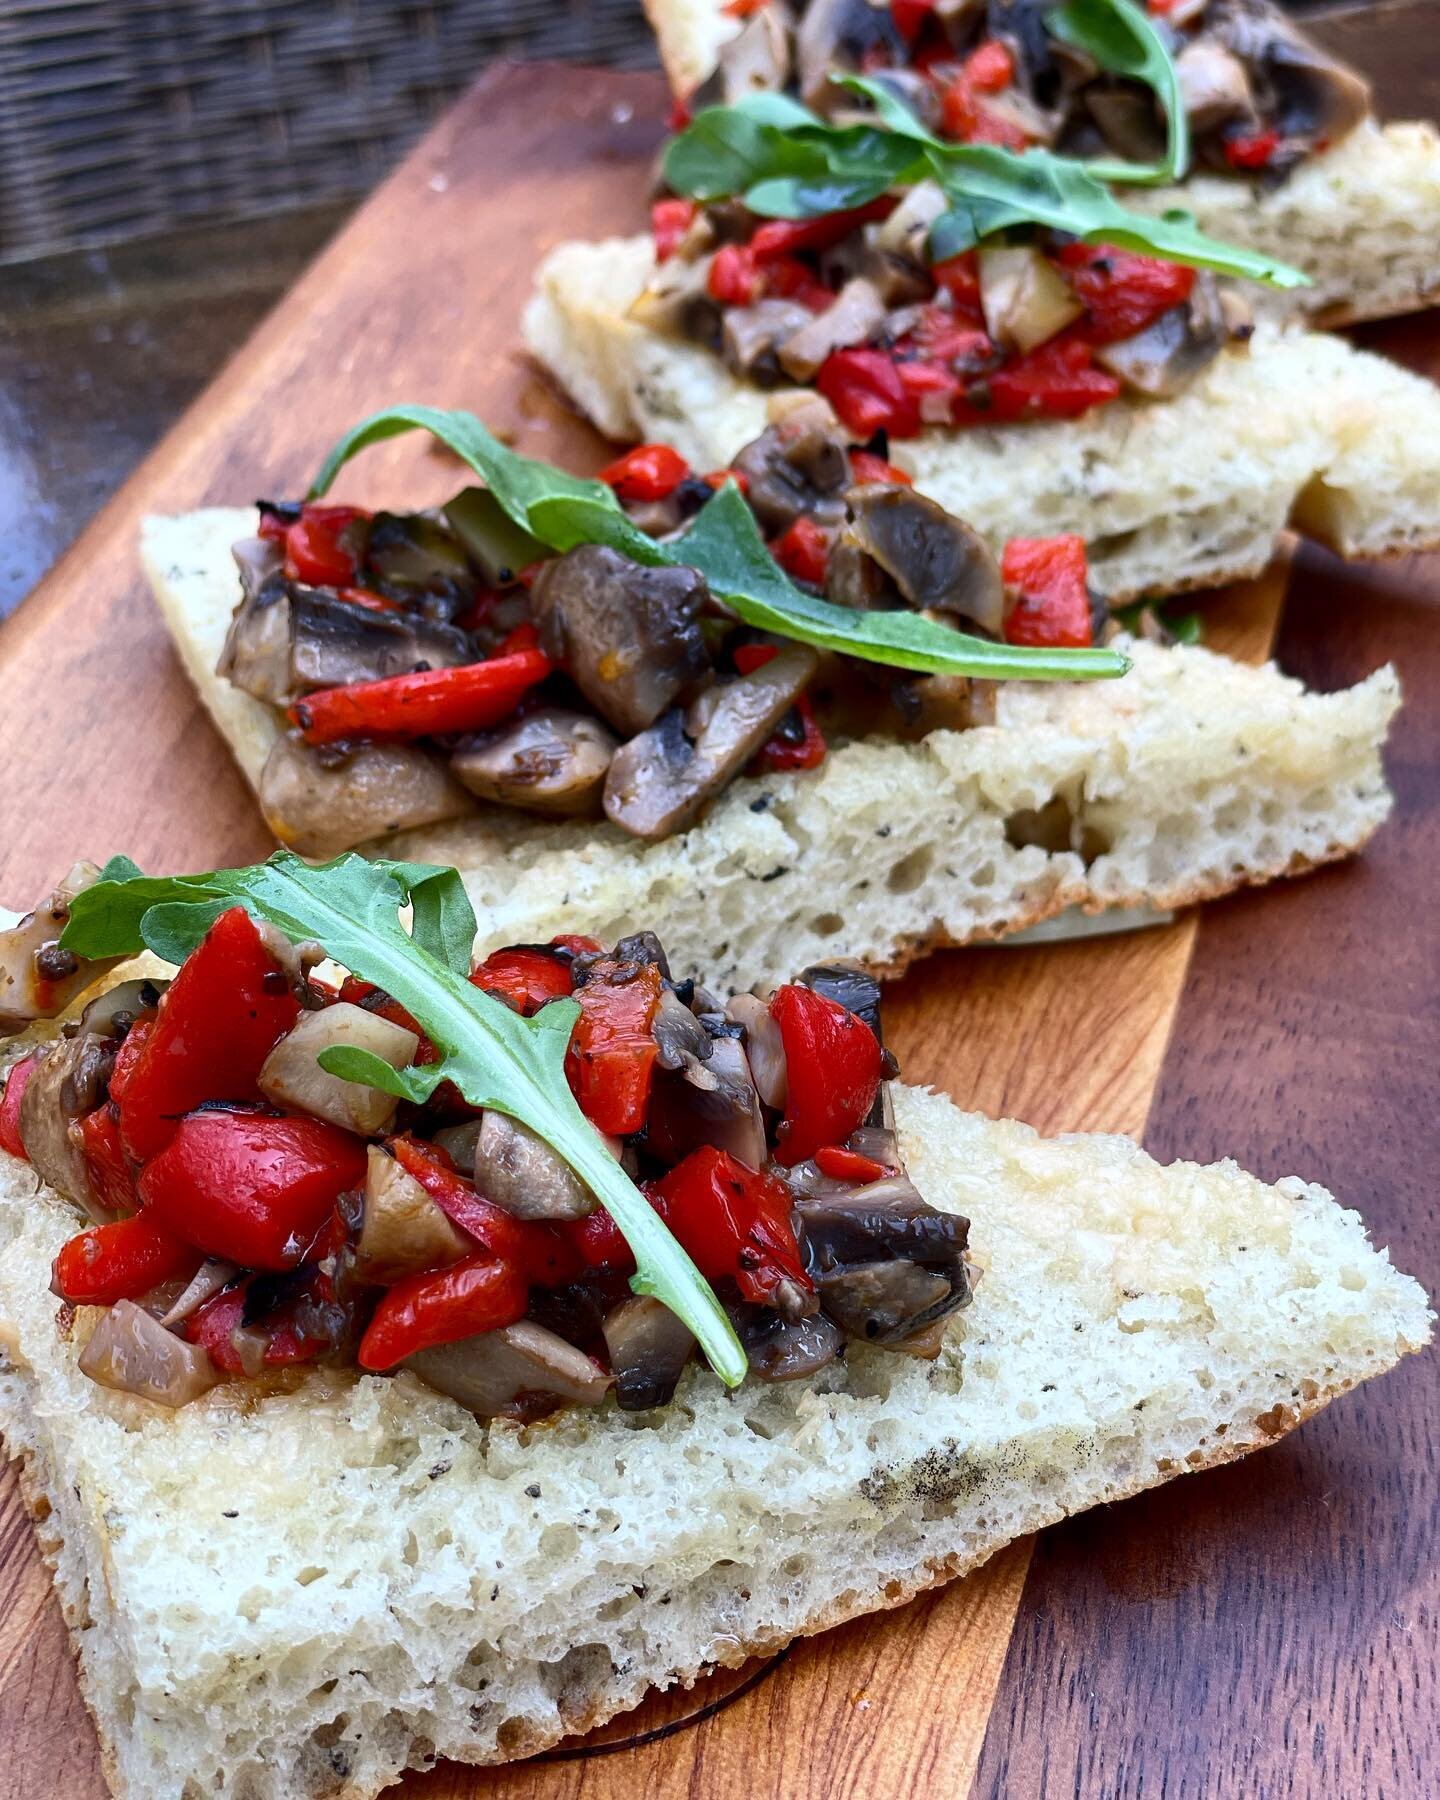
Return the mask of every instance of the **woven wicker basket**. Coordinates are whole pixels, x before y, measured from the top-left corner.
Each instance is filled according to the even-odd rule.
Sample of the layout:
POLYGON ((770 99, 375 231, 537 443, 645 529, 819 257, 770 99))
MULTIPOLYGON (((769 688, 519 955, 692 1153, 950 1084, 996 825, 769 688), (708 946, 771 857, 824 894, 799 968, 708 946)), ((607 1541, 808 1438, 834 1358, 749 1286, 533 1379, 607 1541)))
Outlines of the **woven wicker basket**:
POLYGON ((453 95, 498 54, 634 65, 654 57, 638 0, 273 0, 67 0, 0 0, 0 258, 347 196, 369 188, 453 95))

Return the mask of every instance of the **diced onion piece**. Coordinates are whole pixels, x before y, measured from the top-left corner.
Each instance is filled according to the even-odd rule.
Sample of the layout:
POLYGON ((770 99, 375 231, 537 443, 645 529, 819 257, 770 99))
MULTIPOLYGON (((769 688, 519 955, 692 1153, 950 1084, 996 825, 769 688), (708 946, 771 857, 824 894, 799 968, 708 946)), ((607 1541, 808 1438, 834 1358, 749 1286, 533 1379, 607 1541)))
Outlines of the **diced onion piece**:
POLYGON ((1058 270, 1037 249, 1025 246, 983 247, 978 256, 982 306, 988 332, 1002 347, 1026 353, 1047 341, 1084 312, 1083 306, 1058 270))
POLYGON ((349 1002, 340 1002, 304 1016, 271 1051, 262 1068, 258 1084, 262 1093, 279 1107, 303 1111, 340 1127, 365 1136, 383 1130, 392 1118, 397 1104, 395 1097, 378 1088, 346 1080, 319 1067, 318 1053, 335 1045, 368 1050, 397 1069, 406 1065, 417 1052, 419 1040, 415 1033, 349 1002))

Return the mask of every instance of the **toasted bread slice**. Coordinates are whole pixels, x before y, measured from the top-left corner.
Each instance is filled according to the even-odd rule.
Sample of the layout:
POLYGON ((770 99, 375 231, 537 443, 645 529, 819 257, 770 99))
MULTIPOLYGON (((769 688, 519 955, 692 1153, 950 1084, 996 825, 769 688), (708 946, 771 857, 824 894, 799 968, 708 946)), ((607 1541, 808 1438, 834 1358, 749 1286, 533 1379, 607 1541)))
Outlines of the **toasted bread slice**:
MULTIPOLYGON (((384 841, 387 852, 460 867, 481 921, 482 949, 581 929, 608 941, 645 924, 658 931, 675 956, 734 988, 783 979, 807 962, 844 952, 890 973, 937 946, 993 938, 1053 917, 1066 908, 1181 906, 1356 852, 1390 810, 1380 751, 1400 697, 1392 669, 1334 696, 1310 693, 1272 667, 1252 668, 1206 651, 1136 642, 1132 673, 1117 681, 1091 684, 1002 684, 996 726, 933 733, 918 745, 869 738, 836 747, 817 771, 735 780, 700 824, 653 846, 603 822, 549 823, 500 807, 384 841)), ((214 510, 144 524, 142 558, 188 671, 250 782, 256 786, 279 727, 276 714, 213 673, 238 588, 228 546, 254 528, 249 511, 214 510)))
POLYGON ((531 1754, 636 1704, 643 1695, 908 1597, 975 1567, 1016 1535, 1261 1446, 1429 1338, 1426 1298, 1323 1190, 1294 1180, 1267 1187, 1231 1165, 1161 1167, 1121 1137, 1039 1138, 1024 1126, 968 1116, 939 1095, 897 1089, 902 1146, 919 1187, 935 1205, 967 1213, 986 1274, 934 1364, 858 1349, 810 1382, 726 1391, 695 1369, 672 1407, 650 1415, 575 1409, 537 1430, 482 1424, 414 1379, 315 1373, 266 1394, 232 1384, 174 1413, 91 1384, 75 1366, 92 1314, 61 1326, 48 1286, 51 1259, 78 1221, 22 1164, 0 1154, 0 1421, 54 1572, 114 1791, 123 1800, 187 1800, 204 1793, 268 1800, 367 1800, 402 1771, 444 1756, 489 1763, 531 1754))
MULTIPOLYGON (((917 486, 1001 545, 1011 537, 1077 532, 1088 541, 1093 584, 1112 600, 1222 583, 1259 573, 1288 522, 1347 556, 1383 556, 1440 544, 1440 392, 1428 382, 1339 339, 1262 325, 1247 350, 1225 353, 1180 397, 1165 402, 1119 400, 1078 419, 961 430, 933 430, 892 446, 893 459, 914 475, 917 486)), ((529 346, 603 432, 616 439, 668 441, 700 469, 720 468, 764 428, 770 395, 734 377, 715 354, 642 328, 625 315, 654 267, 648 239, 562 245, 542 264, 523 326, 529 346)))
MULTIPOLYGON (((1392 316, 1426 306, 1440 294, 1440 271, 1432 249, 1440 214, 1440 139, 1431 125, 1413 122, 1382 125, 1371 119, 1328 151, 1306 159, 1278 188, 1266 191, 1248 179, 1197 172, 1180 187, 1160 190, 1125 189, 1125 202, 1139 209, 1185 208, 1209 235, 1257 250, 1303 269, 1313 280, 1310 289, 1255 291, 1258 307, 1270 317, 1307 317, 1326 325, 1392 316)), ((716 0, 645 0, 672 91, 686 97, 715 70, 721 50, 744 22, 716 0)))

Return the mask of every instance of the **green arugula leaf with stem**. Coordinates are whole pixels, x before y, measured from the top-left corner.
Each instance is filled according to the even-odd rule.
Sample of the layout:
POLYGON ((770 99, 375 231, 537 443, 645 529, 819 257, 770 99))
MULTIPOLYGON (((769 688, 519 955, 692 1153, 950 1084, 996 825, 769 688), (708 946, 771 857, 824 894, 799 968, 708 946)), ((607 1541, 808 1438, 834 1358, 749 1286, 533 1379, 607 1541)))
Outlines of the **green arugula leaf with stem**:
POLYGON ((1085 242, 1105 243, 1285 289, 1310 285, 1303 272, 1254 251, 1210 238, 1180 208, 1150 215, 1123 206, 1085 163, 1037 149, 1018 153, 995 146, 953 144, 936 137, 884 84, 865 76, 835 76, 836 81, 872 103, 882 128, 831 125, 812 114, 784 126, 755 122, 749 101, 705 110, 672 144, 665 160, 666 177, 677 192, 702 200, 737 197, 763 216, 800 219, 822 216, 885 192, 935 179, 945 192, 951 208, 932 228, 930 248, 936 262, 1018 226, 1044 226, 1085 242), (744 152, 731 160, 706 162, 689 140, 703 122, 704 144, 741 143, 744 152))
POLYGON ((409 1011, 440 1052, 434 1063, 397 1070, 369 1052, 339 1046, 323 1051, 317 1060, 327 1071, 416 1102, 425 1101, 442 1081, 453 1081, 470 1104, 512 1116, 542 1138, 606 1207, 636 1257, 633 1291, 659 1299, 690 1327, 716 1372, 732 1387, 745 1378, 746 1356, 712 1288, 607 1148, 574 1099, 565 1076, 565 1053, 579 1006, 571 999, 553 1001, 527 1020, 467 980, 476 920, 455 870, 345 855, 317 867, 281 850, 261 865, 172 878, 146 878, 130 863, 108 865, 101 879, 75 897, 61 943, 83 956, 115 957, 147 947, 170 962, 183 962, 222 911, 238 903, 297 942, 314 939, 348 971, 381 987, 409 1011), (404 929, 400 910, 408 904, 418 928, 413 936, 404 929))
POLYGON ((1183 181, 1188 170, 1190 149, 1188 120, 1176 67, 1165 40, 1143 9, 1129 0, 1069 0, 1046 17, 1047 28, 1064 42, 1089 54, 1104 70, 1149 85, 1159 99, 1167 121, 1167 146, 1164 158, 1157 164, 1140 164, 1126 161, 1092 160, 1086 165, 1092 174, 1103 181, 1144 185, 1183 181))
POLYGON ((401 405, 363 420, 330 452, 310 493, 325 493, 343 464, 364 448, 411 429, 427 429, 482 477, 511 520, 558 553, 586 543, 603 544, 645 565, 693 566, 704 575, 712 593, 748 624, 821 648, 911 671, 1000 679, 1056 680, 1109 678, 1123 675, 1130 664, 1125 657, 1106 649, 1049 650, 1015 647, 966 634, 910 611, 866 612, 834 605, 799 589, 770 556, 751 513, 733 482, 726 483, 679 538, 663 544, 637 529, 607 484, 574 476, 504 447, 472 414, 401 405))

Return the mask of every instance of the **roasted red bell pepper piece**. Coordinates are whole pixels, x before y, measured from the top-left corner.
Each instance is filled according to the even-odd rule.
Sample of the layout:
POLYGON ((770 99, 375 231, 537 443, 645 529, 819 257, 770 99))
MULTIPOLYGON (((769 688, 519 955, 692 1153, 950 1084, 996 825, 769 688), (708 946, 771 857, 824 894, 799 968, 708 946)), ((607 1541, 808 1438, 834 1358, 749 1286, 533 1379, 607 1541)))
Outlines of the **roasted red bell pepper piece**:
POLYGON ((857 484, 870 484, 913 485, 913 477, 907 472, 880 456, 865 450, 852 449, 849 453, 850 470, 852 481, 857 484))
POLYGON ((308 743, 318 745, 352 737, 412 737, 488 729, 512 713, 526 692, 551 673, 554 665, 538 648, 523 648, 473 664, 417 672, 318 691, 293 704, 288 713, 308 743))
POLYGON ((137 1020, 124 1037, 116 1054, 108 1087, 109 1100, 118 1107, 126 1092, 131 1076, 141 1059, 141 1053, 153 1028, 155 1016, 137 1020))
POLYGON ((400 1136, 387 1143, 397 1161, 425 1190, 450 1219, 491 1255, 516 1268, 528 1283, 544 1286, 561 1285, 579 1273, 579 1257, 559 1229, 544 1222, 521 1220, 482 1195, 452 1167, 442 1151, 408 1136, 400 1136))
POLYGON ((1227 138, 1224 143, 1224 153, 1227 163, 1236 170, 1251 171, 1265 168, 1273 160, 1281 142, 1280 133, 1272 129, 1227 138))
POLYGON ((639 1130, 645 1122, 658 1047, 651 1031, 661 992, 661 977, 656 966, 641 964, 628 979, 619 979, 621 967, 613 958, 603 958, 592 965, 586 980, 574 993, 582 1008, 567 1050, 566 1071, 573 1094, 588 1118, 602 1132, 617 1137, 639 1130))
POLYGON ((1134 336, 1166 311, 1188 299, 1196 281, 1196 270, 1109 245, 1072 243, 1059 250, 1058 261, 1077 298, 1085 307, 1084 336, 1092 343, 1103 344, 1134 336))
POLYGON ((1090 345, 1065 334, 1012 361, 985 380, 986 405, 977 404, 973 387, 956 409, 957 423, 992 423, 1042 417, 1074 417, 1118 397, 1122 385, 1118 379, 1093 366, 1090 345))
POLYGON ((881 1047, 870 1027, 840 1004, 805 987, 788 983, 777 990, 768 1008, 779 1027, 786 1056, 788 1090, 785 1114, 778 1129, 776 1159, 787 1167, 811 1157, 823 1146, 843 1143, 862 1122, 873 1105, 881 1075, 881 1047))
POLYGON ((913 43, 935 9, 936 0, 891 0, 890 13, 897 30, 907 43, 913 43))
MULTIPOLYGON (((798 734, 788 727, 789 714, 748 766, 751 773, 778 772, 818 767, 827 754, 827 744, 807 696, 800 695, 791 710, 801 726, 798 734)), ((737 647, 734 653, 735 668, 742 674, 747 674, 771 661, 778 653, 776 646, 761 644, 746 644, 737 647)))
POLYGON ((801 251, 816 251, 831 248, 863 224, 889 216, 897 203, 895 197, 884 195, 860 207, 803 220, 771 220, 760 226, 751 236, 748 247, 762 262, 778 256, 792 256, 801 251))
POLYGON ((497 997, 525 1016, 531 1016, 550 1000, 571 995, 572 983, 569 961, 545 949, 531 946, 515 946, 491 953, 470 975, 472 984, 497 997))
POLYGON ((162 1282, 193 1276, 201 1261, 200 1252, 144 1213, 85 1230, 67 1241, 53 1261, 52 1289, 72 1305, 111 1305, 123 1299, 138 1299, 162 1282))
POLYGON ((31 1054, 13 1064, 7 1074, 3 1094, 0 1094, 0 1147, 11 1155, 29 1161, 20 1132, 19 1123, 20 1108, 25 1089, 38 1067, 38 1053, 31 1054))
POLYGON ((1015 598, 1004 625, 1004 637, 1009 644, 1038 647, 1089 647, 1093 641, 1092 611, 1088 591, 1088 566, 1084 539, 1075 534, 1068 534, 1046 539, 1012 539, 1004 550, 1001 569, 1003 580, 1015 598))
POLYGON ((736 1279, 743 1298, 758 1304, 773 1303, 782 1281, 808 1293, 814 1286, 803 1267, 791 1222, 792 1197, 786 1185, 773 1175, 755 1171, 715 1146, 702 1146, 669 1171, 653 1188, 653 1203, 707 1280, 736 1279))
POLYGON ((134 1171, 121 1140, 117 1107, 111 1102, 94 1109, 79 1122, 77 1134, 92 1186, 105 1206, 116 1212, 134 1212, 140 1205, 134 1171))
POLYGON ((357 1356, 362 1368, 384 1370, 421 1350, 502 1328, 524 1316, 528 1295, 525 1279, 510 1265, 483 1252, 445 1268, 405 1277, 383 1295, 361 1342, 357 1356))
POLYGON ((604 1206, 599 1206, 584 1219, 563 1223, 560 1228, 586 1268, 604 1269, 627 1274, 634 1272, 636 1265, 634 1254, 619 1227, 604 1206))
MULTIPOLYGON (((246 1374, 245 1364, 235 1343, 235 1334, 242 1328, 249 1282, 224 1289, 202 1305, 187 1323, 186 1333, 190 1341, 201 1345, 221 1372, 234 1375, 246 1374)), ((265 1338, 261 1359, 264 1367, 282 1367, 309 1360, 325 1347, 324 1340, 304 1335, 287 1313, 293 1311, 293 1303, 277 1318, 269 1319, 249 1328, 265 1338)))
POLYGON ((352 527, 369 516, 361 509, 347 506, 314 505, 306 503, 299 519, 285 530, 285 573, 287 578, 311 586, 342 587, 355 585, 358 564, 352 527))
POLYGON ((150 1217, 204 1252, 257 1270, 284 1271, 302 1262, 341 1193, 364 1183, 367 1146, 362 1138, 315 1118, 274 1116, 240 1111, 196 1111, 180 1121, 168 1146, 141 1170, 139 1194, 150 1217))
POLYGON ((777 562, 795 579, 817 587, 823 587, 828 567, 830 540, 823 527, 812 518, 802 514, 770 545, 771 552, 777 562))
POLYGON ((637 447, 601 470, 598 478, 613 488, 623 502, 649 502, 662 500, 672 493, 690 473, 689 464, 672 448, 662 444, 646 444, 637 447))
POLYGON ((981 93, 998 93, 1011 84, 1015 75, 1015 60, 1009 48, 1000 40, 992 39, 983 43, 967 57, 963 65, 964 73, 972 88, 981 93))
POLYGON ((299 1009, 285 971, 264 944, 254 923, 241 907, 224 912, 183 965, 166 993, 131 1065, 125 1068, 118 1096, 122 1142, 131 1157, 142 1164, 169 1142, 181 1117, 205 1101, 244 1101, 258 1098, 257 1077, 269 1050, 298 1021, 299 1009))
POLYGON ((890 1172, 884 1163, 840 1145, 822 1146, 815 1152, 814 1160, 821 1172, 832 1179, 853 1182, 870 1183, 881 1179, 890 1172))
POLYGON ((764 275, 753 251, 748 245, 726 244, 717 251, 712 261, 707 281, 709 295, 722 305, 748 306, 759 299, 764 291, 764 275))
POLYGON ((967 250, 933 265, 932 275, 937 287, 951 297, 958 313, 963 314, 970 323, 979 323, 983 318, 979 276, 978 253, 974 250, 967 250))
POLYGON ((698 207, 695 201, 682 198, 669 198, 655 201, 651 207, 651 228, 657 261, 664 261, 674 254, 697 215, 698 207))
POLYGON ((859 440, 866 440, 882 429, 896 439, 916 436, 921 426, 916 402, 904 386, 889 353, 872 349, 846 349, 833 352, 821 367, 816 378, 817 388, 829 401, 843 423, 859 440))
POLYGON ((827 287, 804 262, 795 256, 781 253, 766 257, 759 263, 765 296, 790 299, 817 313, 826 310, 836 298, 834 291, 827 287))

